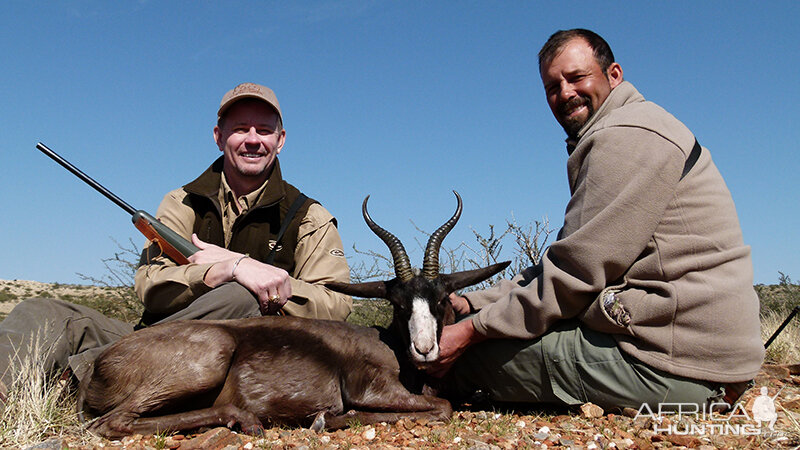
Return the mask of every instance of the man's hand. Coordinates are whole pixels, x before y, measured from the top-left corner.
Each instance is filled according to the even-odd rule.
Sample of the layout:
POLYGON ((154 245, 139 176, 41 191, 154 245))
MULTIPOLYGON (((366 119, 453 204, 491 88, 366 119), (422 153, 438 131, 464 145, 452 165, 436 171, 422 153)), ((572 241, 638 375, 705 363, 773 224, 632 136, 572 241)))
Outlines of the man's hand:
POLYGON ((191 240, 194 245, 201 250, 187 258, 191 263, 204 264, 211 264, 221 262, 230 259, 236 258, 243 255, 213 244, 207 243, 199 239, 196 234, 192 233, 191 240))
POLYGON ((455 324, 446 326, 443 329, 439 344, 439 359, 426 369, 429 374, 435 377, 443 377, 460 355, 470 346, 486 339, 486 337, 477 332, 474 327, 471 320, 464 320, 455 324))
POLYGON ((230 272, 233 276, 232 280, 236 281, 255 294, 258 299, 262 315, 275 314, 282 308, 292 294, 289 274, 283 269, 263 263, 248 257, 241 259, 234 270, 233 265, 239 258, 231 262, 230 272))
POLYGON ((292 295, 289 273, 282 269, 263 263, 239 253, 231 251, 203 241, 193 234, 192 242, 201 250, 188 258, 190 262, 202 264, 213 264, 206 274, 204 280, 205 284, 213 288, 229 281, 235 281, 245 287, 257 297, 262 315, 277 313, 292 295))
POLYGON ((454 293, 449 293, 449 299, 451 304, 454 310, 457 315, 462 315, 469 314, 472 310, 470 305, 465 296, 460 296, 454 293))

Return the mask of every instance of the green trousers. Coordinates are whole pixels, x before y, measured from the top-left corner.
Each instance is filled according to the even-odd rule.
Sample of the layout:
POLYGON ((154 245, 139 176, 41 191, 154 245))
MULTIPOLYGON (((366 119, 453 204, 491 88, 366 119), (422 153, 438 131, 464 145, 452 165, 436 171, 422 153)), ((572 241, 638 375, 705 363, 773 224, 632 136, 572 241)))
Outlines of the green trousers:
POLYGON ((621 352, 611 335, 599 333, 582 326, 575 320, 562 322, 537 340, 487 340, 468 349, 457 361, 442 382, 447 396, 456 399, 467 399, 479 390, 489 400, 495 402, 548 404, 569 407, 591 402, 606 410, 629 407, 639 410, 645 402, 654 410, 661 403, 690 403, 700 405, 721 401, 725 391, 719 384, 679 377, 650 367, 621 352))

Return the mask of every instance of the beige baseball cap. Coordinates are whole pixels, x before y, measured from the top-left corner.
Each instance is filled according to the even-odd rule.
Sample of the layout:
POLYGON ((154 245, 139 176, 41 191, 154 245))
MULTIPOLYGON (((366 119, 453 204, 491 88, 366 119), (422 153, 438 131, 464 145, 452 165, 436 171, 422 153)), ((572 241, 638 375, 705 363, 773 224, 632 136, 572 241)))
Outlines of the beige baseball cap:
POLYGON ((218 112, 218 118, 222 116, 229 107, 235 102, 245 98, 253 98, 261 100, 272 106, 278 114, 282 123, 282 115, 279 103, 275 94, 272 90, 264 86, 253 83, 242 83, 226 93, 223 97, 218 112))

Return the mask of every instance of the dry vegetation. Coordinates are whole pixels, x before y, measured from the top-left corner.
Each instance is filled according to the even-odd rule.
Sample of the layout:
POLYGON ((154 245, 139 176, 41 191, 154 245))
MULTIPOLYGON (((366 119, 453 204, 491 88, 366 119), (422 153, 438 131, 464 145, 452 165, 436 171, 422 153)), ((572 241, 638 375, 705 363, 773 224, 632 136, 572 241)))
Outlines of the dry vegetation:
MULTIPOLYGON (((752 407, 759 389, 751 389, 740 401, 749 417, 687 417, 658 424, 644 413, 637 417, 637 411, 603 411, 590 403, 575 411, 554 411, 541 408, 523 409, 504 409, 496 405, 463 405, 446 424, 410 421, 372 426, 353 424, 349 429, 316 434, 308 430, 275 428, 267 430, 263 436, 246 436, 219 427, 192 435, 131 436, 120 441, 108 441, 84 432, 74 413, 74 391, 63 381, 42 372, 41 363, 34 358, 28 362, 9 392, 8 402, 0 419, 0 448, 19 448, 39 444, 38 448, 307 448, 459 448, 482 449, 535 448, 643 449, 654 448, 797 448, 800 443, 800 318, 796 317, 769 348, 764 369, 756 380, 756 387, 768 386, 770 396, 774 396, 779 418, 774 432, 762 427, 757 434, 746 435, 726 433, 668 433, 655 431, 653 427, 671 425, 684 430, 711 424, 752 424, 752 407)), ((92 306, 110 315, 134 322, 140 311, 130 287, 111 287, 121 277, 113 274, 104 280, 87 279, 91 285, 62 285, 23 281, 0 281, 0 315, 23 298, 38 296, 59 298, 92 306)), ((463 244, 455 249, 444 250, 443 269, 448 271, 471 265, 483 265, 498 260, 502 238, 512 236, 518 249, 515 264, 517 268, 538 258, 540 245, 548 235, 545 221, 524 228, 511 223, 504 233, 496 234, 492 228, 487 239, 476 232, 477 251, 463 244), (535 234, 539 240, 525 238, 535 234)), ((762 303, 762 333, 765 341, 800 302, 800 286, 781 273, 779 285, 755 286, 762 303)), ((349 321, 365 325, 386 325, 390 317, 389 307, 384 301, 358 300, 349 321)), ((353 268, 356 279, 383 278, 388 261, 378 253, 360 252, 372 256, 372 263, 353 268)), ((124 266, 125 256, 116 255, 110 261, 124 266)), ((41 355, 45 349, 37 349, 34 355, 41 355)))

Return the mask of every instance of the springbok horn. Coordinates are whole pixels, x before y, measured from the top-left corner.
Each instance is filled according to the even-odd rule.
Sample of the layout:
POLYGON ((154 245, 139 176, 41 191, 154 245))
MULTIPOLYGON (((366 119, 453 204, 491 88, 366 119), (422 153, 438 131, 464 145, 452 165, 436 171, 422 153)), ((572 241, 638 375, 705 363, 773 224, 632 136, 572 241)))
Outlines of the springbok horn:
POLYGON ((380 281, 375 281, 371 282, 359 283, 354 284, 335 282, 329 282, 325 283, 326 287, 334 291, 346 294, 348 295, 366 298, 379 298, 386 299, 387 293, 386 282, 380 281))
POLYGON ((436 279, 439 275, 439 251, 443 240, 456 224, 460 217, 462 210, 462 201, 460 195, 454 190, 458 203, 457 208, 453 216, 430 236, 426 248, 424 256, 422 272, 423 277, 430 280, 436 279))
POLYGON ((365 221, 371 230, 388 246, 394 262, 396 278, 404 282, 414 278, 408 256, 400 240, 392 234, 375 223, 368 214, 367 207, 368 195, 364 200, 362 206, 362 213, 365 221))
POLYGON ((446 292, 453 292, 468 286, 471 286, 479 282, 483 281, 500 272, 510 265, 510 261, 506 261, 486 267, 449 274, 441 274, 442 283, 445 287, 446 292))

